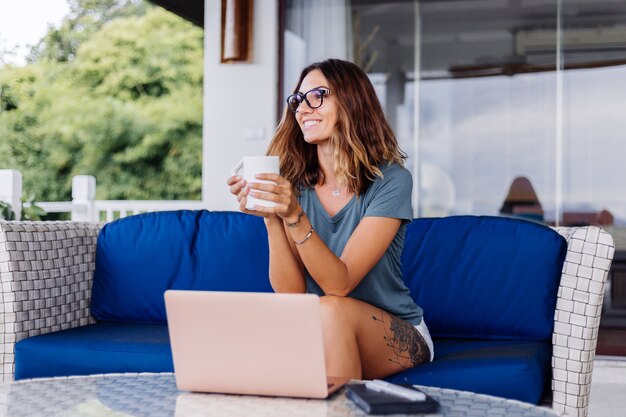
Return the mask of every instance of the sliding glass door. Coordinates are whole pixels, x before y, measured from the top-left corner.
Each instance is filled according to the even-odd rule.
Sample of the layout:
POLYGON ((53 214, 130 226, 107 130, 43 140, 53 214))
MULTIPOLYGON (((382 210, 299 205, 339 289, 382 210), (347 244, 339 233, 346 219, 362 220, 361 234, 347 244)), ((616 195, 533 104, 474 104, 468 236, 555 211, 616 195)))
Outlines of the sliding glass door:
POLYGON ((626 165, 619 160, 626 150, 622 132, 626 131, 626 118, 622 114, 626 69, 626 9, 616 1, 588 0, 573 2, 550 0, 458 0, 454 1, 284 0, 282 91, 291 91, 302 67, 314 61, 336 56, 357 63, 370 75, 388 118, 409 158, 407 164, 415 179, 414 204, 415 216, 439 216, 459 214, 512 215, 552 224, 600 224, 619 234, 622 225, 626 225, 626 193, 621 191, 626 179, 626 165))

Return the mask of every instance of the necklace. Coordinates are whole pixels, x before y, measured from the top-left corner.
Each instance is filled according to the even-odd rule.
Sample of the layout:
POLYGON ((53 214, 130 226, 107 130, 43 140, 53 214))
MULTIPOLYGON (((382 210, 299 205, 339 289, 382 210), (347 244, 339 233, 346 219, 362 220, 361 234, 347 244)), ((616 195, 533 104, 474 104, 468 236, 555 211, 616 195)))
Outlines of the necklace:
POLYGON ((326 184, 330 189, 331 187, 332 192, 332 196, 336 198, 341 196, 341 188, 333 187, 330 184, 326 183, 326 184))

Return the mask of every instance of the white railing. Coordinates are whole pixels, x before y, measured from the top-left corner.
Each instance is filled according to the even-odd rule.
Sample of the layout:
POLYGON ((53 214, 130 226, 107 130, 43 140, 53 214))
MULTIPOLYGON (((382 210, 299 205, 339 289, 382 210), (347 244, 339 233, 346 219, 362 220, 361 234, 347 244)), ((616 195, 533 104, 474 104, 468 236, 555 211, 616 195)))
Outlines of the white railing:
POLYGON ((15 170, 0 170, 0 202, 4 202, 10 204, 17 218, 19 219, 21 214, 22 181, 22 177, 20 172, 15 170))
MULTIPOLYGON (((104 221, 108 222, 134 214, 146 212, 189 209, 196 210, 208 208, 204 201, 192 200, 96 200, 96 179, 92 176, 80 175, 74 177, 72 181, 72 201, 64 202, 36 202, 35 204, 40 207, 48 213, 71 213, 71 219, 75 221, 86 221, 95 222, 104 221)), ((12 207, 17 219, 21 217, 22 178, 20 172, 13 170, 0 170, 0 201, 8 202, 12 207)))

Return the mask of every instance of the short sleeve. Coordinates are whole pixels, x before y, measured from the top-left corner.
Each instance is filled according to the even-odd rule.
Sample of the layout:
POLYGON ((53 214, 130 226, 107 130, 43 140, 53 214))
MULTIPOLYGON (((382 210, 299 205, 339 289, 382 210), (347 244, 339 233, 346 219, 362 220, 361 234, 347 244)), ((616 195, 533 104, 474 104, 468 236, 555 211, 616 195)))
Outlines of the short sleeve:
POLYGON ((383 169, 383 178, 377 178, 372 184, 366 193, 365 197, 369 202, 363 216, 396 218, 409 221, 413 220, 413 215, 411 203, 413 183, 411 174, 408 170, 401 166, 396 164, 392 164, 383 169))

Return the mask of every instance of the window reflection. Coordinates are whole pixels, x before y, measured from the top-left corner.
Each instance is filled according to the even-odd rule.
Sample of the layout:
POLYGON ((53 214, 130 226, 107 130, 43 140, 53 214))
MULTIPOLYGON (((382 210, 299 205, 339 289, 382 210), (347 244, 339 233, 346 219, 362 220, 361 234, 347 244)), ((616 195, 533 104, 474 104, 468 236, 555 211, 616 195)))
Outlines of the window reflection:
POLYGON ((500 214, 515 178, 525 178, 532 185, 542 212, 524 215, 549 224, 598 224, 619 230, 626 225, 626 196, 619 191, 626 180, 626 166, 620 162, 626 143, 621 137, 626 118, 620 117, 626 67, 626 12, 615 1, 592 0, 562 3, 562 19, 557 19, 557 1, 532 0, 518 1, 499 0, 439 2, 427 1, 319 0, 285 0, 283 90, 290 92, 301 68, 312 61, 335 57, 354 61, 367 71, 403 149, 409 154, 408 166, 416 179, 415 207, 417 216, 439 216, 457 214, 500 214), (562 21, 562 71, 557 71, 557 21, 562 21), (557 167, 562 166, 562 184, 557 183, 557 167), (556 87, 561 76, 563 89, 556 87))

